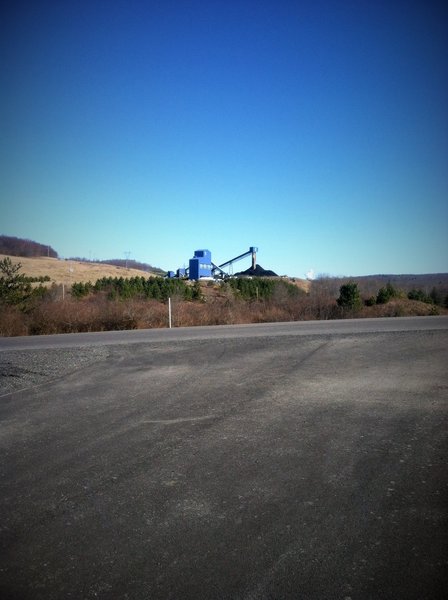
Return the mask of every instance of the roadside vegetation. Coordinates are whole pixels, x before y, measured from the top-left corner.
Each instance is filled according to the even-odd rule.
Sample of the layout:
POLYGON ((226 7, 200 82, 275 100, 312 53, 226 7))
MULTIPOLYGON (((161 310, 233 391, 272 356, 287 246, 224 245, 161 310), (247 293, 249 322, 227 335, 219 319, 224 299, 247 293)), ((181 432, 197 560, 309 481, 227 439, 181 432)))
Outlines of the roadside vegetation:
POLYGON ((448 314, 448 289, 434 287, 431 291, 419 289, 402 290, 389 283, 380 287, 372 294, 371 282, 363 288, 358 282, 322 277, 310 283, 307 292, 294 281, 281 278, 235 278, 220 282, 195 282, 157 277, 104 277, 94 282, 74 282, 68 290, 61 285, 44 286, 49 277, 31 278, 21 273, 21 265, 12 263, 9 258, 0 261, 0 336, 8 336, 167 327, 168 323, 167 298, 171 299, 173 327, 325 319, 444 314, 448 314))

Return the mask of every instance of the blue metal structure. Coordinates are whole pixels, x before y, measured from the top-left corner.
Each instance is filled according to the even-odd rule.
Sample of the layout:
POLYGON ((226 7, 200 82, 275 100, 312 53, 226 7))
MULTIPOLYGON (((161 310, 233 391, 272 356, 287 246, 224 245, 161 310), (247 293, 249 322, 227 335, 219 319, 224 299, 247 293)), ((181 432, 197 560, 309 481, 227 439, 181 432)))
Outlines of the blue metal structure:
POLYGON ((258 251, 258 247, 250 247, 248 251, 242 254, 219 265, 213 264, 213 270, 212 268, 213 275, 217 275, 218 271, 222 275, 227 275, 223 270, 224 267, 230 266, 235 262, 244 258, 250 255, 252 256, 252 267, 253 271, 256 267, 256 254, 258 251))
POLYGON ((258 247, 250 247, 248 251, 241 254, 219 265, 213 264, 211 256, 211 251, 204 249, 194 251, 194 257, 189 260, 189 268, 178 268, 176 273, 169 271, 166 276, 170 278, 174 277, 181 278, 187 277, 191 280, 198 280, 202 278, 208 278, 212 277, 219 278, 230 276, 223 269, 226 267, 232 266, 234 262, 238 261, 248 256, 252 256, 252 270, 256 269, 256 255, 258 251, 258 247))
POLYGON ((189 262, 189 271, 188 275, 190 280, 197 280, 204 277, 212 277, 212 267, 211 252, 208 250, 197 250, 194 252, 194 256, 189 262))

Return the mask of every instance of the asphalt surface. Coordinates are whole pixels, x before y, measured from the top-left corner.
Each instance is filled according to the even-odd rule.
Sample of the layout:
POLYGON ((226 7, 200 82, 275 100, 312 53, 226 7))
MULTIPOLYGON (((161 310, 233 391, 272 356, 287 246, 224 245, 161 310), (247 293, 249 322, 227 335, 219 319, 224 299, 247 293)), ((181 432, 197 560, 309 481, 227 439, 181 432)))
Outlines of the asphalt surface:
POLYGON ((448 318, 423 318, 323 323, 146 332, 118 332, 114 335, 58 336, 0 341, 0 597, 4 599, 234 599, 238 600, 323 599, 444 599, 447 587, 447 465, 448 318))
POLYGON ((411 329, 415 331, 438 330, 446 330, 448 326, 448 316, 352 319, 325 321, 303 321, 280 323, 174 328, 100 332, 19 337, 0 338, 0 352, 9 350, 20 349, 78 348, 82 346, 99 346, 125 344, 195 340, 244 337, 315 335, 334 334, 351 334, 407 331, 411 329))

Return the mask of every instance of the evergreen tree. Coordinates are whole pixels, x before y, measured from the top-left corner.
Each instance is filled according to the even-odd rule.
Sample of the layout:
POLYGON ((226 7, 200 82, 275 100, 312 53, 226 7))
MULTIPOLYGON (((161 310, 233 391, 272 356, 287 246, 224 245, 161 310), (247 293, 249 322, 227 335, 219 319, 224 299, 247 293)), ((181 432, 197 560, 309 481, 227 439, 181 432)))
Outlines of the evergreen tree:
POLYGON ((379 292, 378 292, 376 300, 377 304, 385 304, 391 300, 392 298, 396 298, 400 296, 400 292, 389 282, 385 287, 380 288, 379 292))
POLYGON ((362 306, 362 301, 358 287, 357 283, 353 282, 348 282, 350 283, 345 284, 340 287, 340 295, 337 301, 338 305, 342 308, 353 310, 359 310, 362 306))
POLYGON ((7 257, 0 261, 0 302, 7 304, 13 304, 18 305, 26 301, 32 294, 32 287, 27 277, 19 272, 22 267, 21 263, 14 265, 9 257, 7 257))

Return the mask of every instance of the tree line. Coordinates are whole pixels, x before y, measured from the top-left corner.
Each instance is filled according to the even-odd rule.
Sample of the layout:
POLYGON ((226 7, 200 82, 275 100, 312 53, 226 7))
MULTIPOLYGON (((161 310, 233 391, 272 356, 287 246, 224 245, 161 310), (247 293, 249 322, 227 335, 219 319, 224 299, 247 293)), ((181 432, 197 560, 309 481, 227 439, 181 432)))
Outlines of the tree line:
POLYGON ((46 257, 58 258, 58 254, 51 246, 38 243, 32 240, 19 238, 11 236, 0 235, 0 254, 10 255, 10 256, 33 257, 47 256, 46 257))
POLYGON ((201 294, 199 284, 189 285, 183 280, 177 279, 167 279, 160 277, 145 278, 136 276, 131 278, 115 277, 104 277, 97 280, 94 285, 90 282, 84 283, 74 283, 71 288, 71 293, 74 298, 80 299, 92 294, 96 294, 101 293, 106 294, 108 299, 112 300, 137 298, 146 299, 154 299, 160 301, 166 301, 170 296, 175 296, 187 301, 200 299, 201 294))
POLYGON ((356 282, 349 282, 340 286, 340 293, 336 303, 341 307, 353 310, 359 310, 363 305, 370 306, 385 304, 394 299, 401 299, 406 298, 410 300, 414 300, 438 306, 448 307, 448 295, 444 296, 435 286, 428 295, 423 289, 412 289, 407 294, 394 286, 390 282, 385 286, 381 287, 376 295, 369 297, 363 301, 360 290, 356 282))

